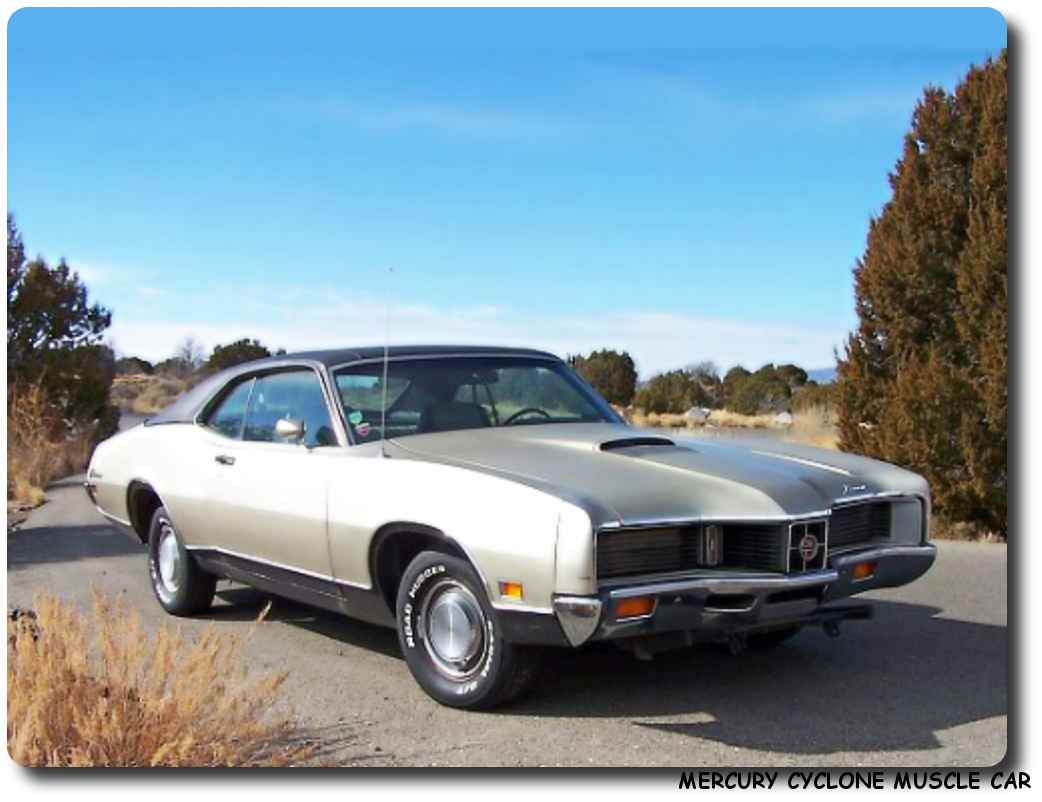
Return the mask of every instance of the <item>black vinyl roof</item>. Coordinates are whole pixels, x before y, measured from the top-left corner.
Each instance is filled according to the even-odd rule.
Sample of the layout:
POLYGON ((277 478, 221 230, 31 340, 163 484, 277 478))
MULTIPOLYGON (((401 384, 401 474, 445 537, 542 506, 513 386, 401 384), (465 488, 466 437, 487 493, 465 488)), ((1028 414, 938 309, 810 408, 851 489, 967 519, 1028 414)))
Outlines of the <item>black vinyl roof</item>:
MULTIPOLYGON (((264 370, 267 365, 279 366, 296 361, 318 362, 328 368, 366 359, 382 359, 385 352, 384 345, 355 348, 320 350, 272 356, 239 364, 208 377, 177 399, 169 406, 145 421, 146 425, 192 422, 210 399, 226 384, 237 376, 257 370, 264 370)), ((483 346, 419 345, 400 345, 387 347, 388 358, 458 355, 480 355, 513 354, 558 360, 557 356, 548 352, 522 348, 483 346)))
MULTIPOLYGON (((390 357, 424 356, 457 354, 464 355, 495 354, 509 353, 558 359, 556 355, 547 352, 524 348, 465 345, 394 345, 387 348, 390 357)), ((364 359, 383 358, 385 346, 367 346, 365 347, 298 352, 277 357, 270 357, 271 361, 287 359, 305 359, 320 362, 329 367, 364 359)), ((267 360, 257 360, 261 363, 267 360)))

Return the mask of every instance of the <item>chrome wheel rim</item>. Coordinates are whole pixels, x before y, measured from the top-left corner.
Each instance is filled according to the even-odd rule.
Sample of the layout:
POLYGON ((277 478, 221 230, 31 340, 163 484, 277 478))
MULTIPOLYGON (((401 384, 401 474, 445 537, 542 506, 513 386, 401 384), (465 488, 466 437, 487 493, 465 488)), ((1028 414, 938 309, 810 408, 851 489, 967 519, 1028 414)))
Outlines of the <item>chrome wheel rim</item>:
POLYGON ((160 525, 161 529, 159 542, 157 550, 158 576, 163 589, 168 593, 173 594, 177 592, 180 584, 180 567, 181 557, 176 535, 170 523, 164 520, 160 525))
POLYGON ((421 611, 425 646, 432 661, 439 671, 453 680, 464 680, 475 674, 481 668, 487 651, 486 622, 484 613, 476 597, 467 587, 454 580, 444 580, 436 585, 428 595, 421 611))

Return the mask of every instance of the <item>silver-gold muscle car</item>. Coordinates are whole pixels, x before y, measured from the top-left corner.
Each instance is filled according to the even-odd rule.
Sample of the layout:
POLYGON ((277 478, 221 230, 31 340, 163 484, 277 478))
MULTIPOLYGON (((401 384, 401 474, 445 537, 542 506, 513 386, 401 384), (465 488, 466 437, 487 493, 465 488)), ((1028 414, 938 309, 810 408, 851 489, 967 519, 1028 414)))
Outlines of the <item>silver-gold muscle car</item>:
POLYGON ((511 699, 534 682, 540 646, 575 647, 610 639, 641 657, 698 641, 769 645, 815 623, 834 635, 842 619, 868 617, 870 607, 835 603, 863 591, 909 583, 929 569, 936 551, 928 542, 929 488, 921 476, 871 459, 777 443, 755 445, 672 439, 632 428, 560 359, 548 353, 519 349, 426 346, 337 350, 281 356, 240 365, 207 379, 155 417, 98 445, 89 467, 86 490, 101 512, 148 546, 148 568, 157 600, 170 614, 191 615, 210 607, 218 578, 225 578, 397 630, 402 652, 418 684, 439 703, 466 708, 488 707, 511 699))

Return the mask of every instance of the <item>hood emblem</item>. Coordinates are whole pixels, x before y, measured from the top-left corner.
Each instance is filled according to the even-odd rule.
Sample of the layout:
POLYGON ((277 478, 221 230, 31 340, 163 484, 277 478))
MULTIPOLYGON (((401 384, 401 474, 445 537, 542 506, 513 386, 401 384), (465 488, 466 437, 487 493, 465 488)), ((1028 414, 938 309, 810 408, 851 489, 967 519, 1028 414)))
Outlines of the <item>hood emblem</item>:
POLYGON ((851 493, 863 492, 867 490, 867 485, 863 484, 859 484, 855 485, 843 484, 843 495, 847 495, 851 493))
POLYGON ((797 547, 800 555, 805 564, 813 561, 817 555, 820 545, 818 540, 814 534, 807 532, 800 540, 797 547))

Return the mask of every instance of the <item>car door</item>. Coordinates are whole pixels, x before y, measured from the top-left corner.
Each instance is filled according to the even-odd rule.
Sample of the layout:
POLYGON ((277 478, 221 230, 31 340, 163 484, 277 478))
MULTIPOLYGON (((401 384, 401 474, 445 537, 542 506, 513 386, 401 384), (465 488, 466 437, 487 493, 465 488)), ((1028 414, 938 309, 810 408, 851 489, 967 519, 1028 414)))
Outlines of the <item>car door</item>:
POLYGON ((339 448, 318 374, 312 368, 291 368, 249 376, 230 388, 205 421, 209 460, 206 469, 213 478, 208 528, 216 547, 231 556, 254 563, 254 570, 281 569, 324 578, 332 576, 327 539, 326 514, 332 457, 339 448), (293 439, 281 438, 275 429, 281 418, 303 423, 303 436, 293 439))

